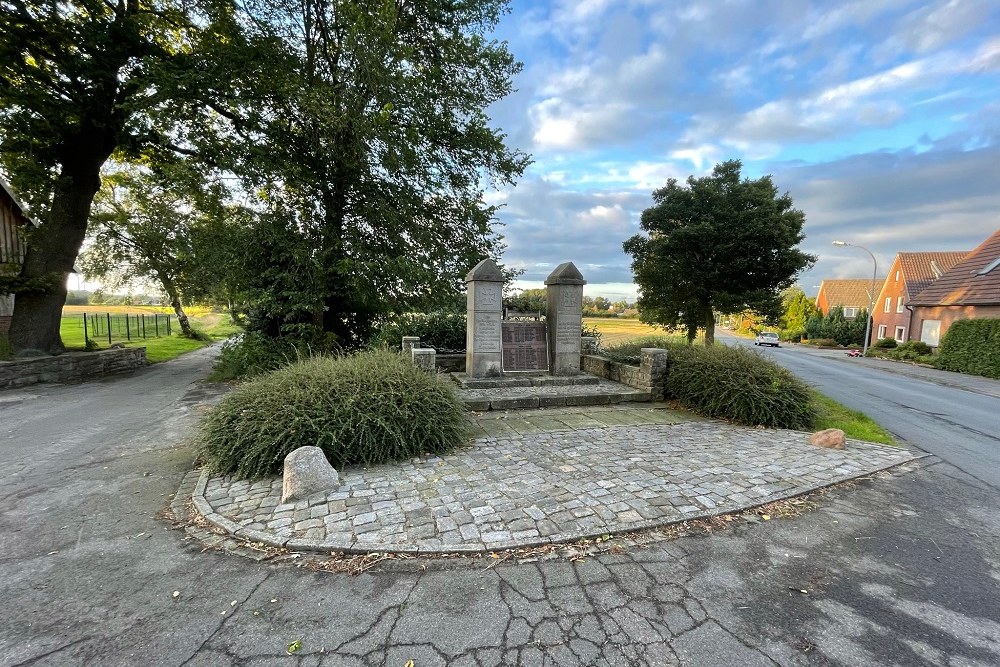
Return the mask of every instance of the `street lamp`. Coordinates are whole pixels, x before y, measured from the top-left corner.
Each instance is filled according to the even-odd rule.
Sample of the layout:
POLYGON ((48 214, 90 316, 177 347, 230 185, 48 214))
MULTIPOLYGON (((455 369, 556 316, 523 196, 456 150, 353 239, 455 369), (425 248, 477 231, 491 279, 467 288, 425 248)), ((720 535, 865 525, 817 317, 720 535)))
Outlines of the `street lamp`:
POLYGON ((874 306, 876 296, 875 289, 877 274, 877 261, 873 253, 868 249, 862 246, 842 241, 833 241, 832 245, 841 247, 848 246, 862 249, 870 255, 873 261, 873 271, 872 282, 870 292, 870 302, 867 317, 864 343, 863 346, 863 355, 866 356, 870 337, 874 306))

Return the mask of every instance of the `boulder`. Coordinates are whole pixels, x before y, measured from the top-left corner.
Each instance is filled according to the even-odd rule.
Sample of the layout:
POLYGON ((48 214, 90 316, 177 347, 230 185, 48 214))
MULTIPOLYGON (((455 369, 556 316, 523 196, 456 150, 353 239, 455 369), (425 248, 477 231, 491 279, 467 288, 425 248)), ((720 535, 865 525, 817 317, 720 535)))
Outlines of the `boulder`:
POLYGON ((810 444, 820 447, 840 450, 845 448, 845 435, 843 431, 839 429, 832 428, 816 432, 811 435, 809 439, 810 444))
POLYGON ((293 451, 286 456, 284 461, 282 494, 281 503, 294 502, 305 498, 313 494, 337 489, 340 485, 339 475, 329 462, 320 448, 313 446, 304 446, 293 451))

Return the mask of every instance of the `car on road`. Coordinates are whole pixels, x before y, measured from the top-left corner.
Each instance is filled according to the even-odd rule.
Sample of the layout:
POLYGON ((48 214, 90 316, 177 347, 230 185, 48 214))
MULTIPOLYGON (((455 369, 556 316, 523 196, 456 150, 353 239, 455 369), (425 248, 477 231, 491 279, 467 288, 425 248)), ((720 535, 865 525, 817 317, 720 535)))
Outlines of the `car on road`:
POLYGON ((780 347, 778 334, 774 332, 768 332, 761 332, 756 335, 754 344, 757 346, 766 345, 776 347, 780 347))

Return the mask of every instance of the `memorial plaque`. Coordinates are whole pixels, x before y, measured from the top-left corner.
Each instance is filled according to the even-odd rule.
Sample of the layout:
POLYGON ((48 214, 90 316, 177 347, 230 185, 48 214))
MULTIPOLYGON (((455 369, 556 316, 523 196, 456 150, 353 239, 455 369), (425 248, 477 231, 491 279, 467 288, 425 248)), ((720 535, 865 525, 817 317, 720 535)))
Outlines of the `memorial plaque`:
POLYGON ((548 348, 546 336, 546 324, 542 322, 506 321, 501 324, 502 336, 502 367, 504 371, 548 371, 548 348))
POLYGON ((478 353, 495 353, 501 351, 500 342, 497 338, 497 331, 501 323, 499 314, 489 313, 477 313, 474 325, 473 338, 473 349, 478 353))

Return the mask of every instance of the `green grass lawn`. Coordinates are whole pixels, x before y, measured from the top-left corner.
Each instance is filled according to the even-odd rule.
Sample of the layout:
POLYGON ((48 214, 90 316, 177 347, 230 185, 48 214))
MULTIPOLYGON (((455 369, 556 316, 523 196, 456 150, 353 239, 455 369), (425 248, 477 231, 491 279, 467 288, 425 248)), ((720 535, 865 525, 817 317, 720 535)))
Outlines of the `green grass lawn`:
POLYGON ((834 400, 814 390, 812 399, 817 410, 817 417, 815 425, 816 430, 835 428, 843 430, 847 437, 855 439, 892 445, 896 444, 892 435, 874 421, 859 411, 852 410, 840 404, 834 400))
MULTIPOLYGON (((188 316, 194 329, 205 335, 206 339, 197 339, 187 338, 179 334, 180 328, 174 319, 172 325, 172 335, 168 336, 152 337, 152 325, 148 319, 154 312, 163 314, 163 309, 153 308, 129 308, 131 314, 143 313, 147 315, 147 338, 143 339, 134 333, 131 340, 127 340, 125 334, 116 331, 112 337, 113 343, 122 343, 130 347, 137 346, 146 347, 148 360, 152 363, 167 361, 235 334, 240 330, 231 320, 227 314, 213 312, 202 309, 192 309, 188 316)), ((60 332, 64 345, 71 350, 81 350, 85 348, 82 308, 75 306, 72 310, 67 308, 61 321, 60 332)), ((109 346, 107 336, 89 336, 102 350, 109 346)), ((90 313, 105 313, 99 306, 91 306, 85 310, 90 313)), ((161 317, 160 328, 162 333, 165 326, 161 317)), ((121 312, 115 312, 111 314, 120 316, 121 312)))

